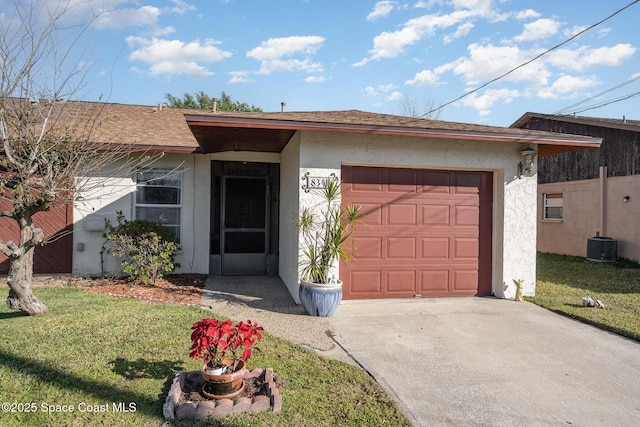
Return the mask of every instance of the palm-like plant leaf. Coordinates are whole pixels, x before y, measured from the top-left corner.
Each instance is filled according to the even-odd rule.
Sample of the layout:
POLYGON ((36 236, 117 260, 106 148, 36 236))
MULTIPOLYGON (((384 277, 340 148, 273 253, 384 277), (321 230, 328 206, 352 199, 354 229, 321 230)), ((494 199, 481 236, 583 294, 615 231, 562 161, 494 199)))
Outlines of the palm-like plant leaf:
POLYGON ((323 199, 323 205, 313 209, 306 207, 302 209, 300 215, 295 224, 300 231, 304 246, 302 251, 301 272, 304 279, 316 283, 328 283, 330 279, 331 268, 337 260, 341 259, 348 263, 353 262, 345 248, 346 242, 353 232, 356 224, 360 217, 360 206, 348 205, 344 210, 340 208, 340 181, 332 180, 318 193, 323 199))

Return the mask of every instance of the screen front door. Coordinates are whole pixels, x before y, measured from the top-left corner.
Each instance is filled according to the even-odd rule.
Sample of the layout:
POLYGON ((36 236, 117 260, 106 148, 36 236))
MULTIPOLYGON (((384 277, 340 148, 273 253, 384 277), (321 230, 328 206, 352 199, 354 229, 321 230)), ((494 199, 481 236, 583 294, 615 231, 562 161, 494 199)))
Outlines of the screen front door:
POLYGON ((267 267, 266 263, 268 218, 268 186, 266 177, 234 177, 224 176, 223 180, 222 197, 223 202, 221 219, 222 237, 221 245, 222 249, 222 274, 265 274, 267 267))

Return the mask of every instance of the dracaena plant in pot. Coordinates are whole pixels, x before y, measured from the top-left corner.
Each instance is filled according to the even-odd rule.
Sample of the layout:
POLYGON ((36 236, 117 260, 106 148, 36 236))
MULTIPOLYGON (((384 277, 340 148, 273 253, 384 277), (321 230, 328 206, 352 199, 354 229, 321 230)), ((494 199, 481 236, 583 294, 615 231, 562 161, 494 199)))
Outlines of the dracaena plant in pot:
POLYGON ((348 263, 352 262, 353 247, 348 247, 347 241, 360 217, 360 206, 350 205, 343 209, 340 205, 340 182, 336 180, 329 180, 325 188, 317 191, 321 201, 317 206, 303 208, 298 219, 295 223, 300 232, 303 247, 300 262, 302 280, 299 290, 299 296, 302 304, 308 314, 319 316, 330 316, 334 313, 342 298, 342 282, 334 276, 333 272, 337 262, 341 259, 348 263))
POLYGON ((230 319, 220 320, 209 318, 205 318, 192 325, 190 357, 204 360, 202 371, 206 383, 202 390, 204 395, 211 398, 229 398, 240 393, 244 387, 244 377, 246 360, 250 358, 256 345, 262 338, 263 328, 256 323, 251 321, 233 323, 230 319))

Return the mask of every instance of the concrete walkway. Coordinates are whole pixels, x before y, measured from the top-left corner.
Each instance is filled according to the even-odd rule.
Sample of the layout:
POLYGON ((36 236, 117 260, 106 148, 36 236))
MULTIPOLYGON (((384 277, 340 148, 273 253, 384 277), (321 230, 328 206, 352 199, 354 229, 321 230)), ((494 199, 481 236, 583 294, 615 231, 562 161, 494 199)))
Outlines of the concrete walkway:
POLYGON ((331 319, 336 339, 397 401, 416 426, 640 426, 640 347, 638 343, 552 313, 533 304, 488 298, 456 298, 450 299, 344 301, 331 319))
POLYGON ((210 276, 205 284, 205 288, 202 294, 201 306, 211 310, 215 313, 232 319, 236 321, 249 319, 257 322, 269 333, 315 351, 321 355, 354 364, 354 362, 331 337, 332 327, 329 318, 315 317, 307 315, 301 305, 296 305, 285 285, 279 277, 259 275, 261 276, 210 276))

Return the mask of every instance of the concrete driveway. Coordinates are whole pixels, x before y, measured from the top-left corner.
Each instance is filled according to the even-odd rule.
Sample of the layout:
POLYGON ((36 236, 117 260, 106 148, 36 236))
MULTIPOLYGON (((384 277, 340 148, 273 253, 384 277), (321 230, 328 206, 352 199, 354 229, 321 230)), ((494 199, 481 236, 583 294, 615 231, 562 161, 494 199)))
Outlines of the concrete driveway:
POLYGON ((344 301, 331 319, 336 341, 394 397, 412 422, 418 426, 640 426, 640 344, 563 317, 529 303, 486 298, 452 298, 448 299, 344 301))

